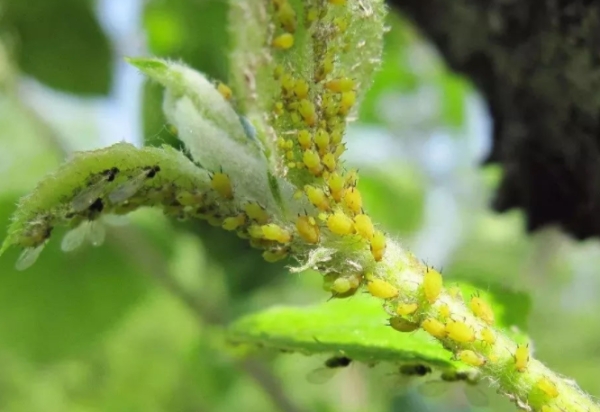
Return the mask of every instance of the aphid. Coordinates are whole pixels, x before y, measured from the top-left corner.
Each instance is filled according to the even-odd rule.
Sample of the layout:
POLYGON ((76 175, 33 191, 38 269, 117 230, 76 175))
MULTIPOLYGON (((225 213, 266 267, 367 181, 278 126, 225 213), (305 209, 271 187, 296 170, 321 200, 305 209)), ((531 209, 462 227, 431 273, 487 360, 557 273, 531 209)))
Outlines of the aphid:
POLYGON ((112 204, 117 204, 129 199, 137 193, 141 187, 145 184, 146 180, 155 177, 160 170, 160 166, 152 166, 150 167, 145 167, 142 172, 121 184, 111 191, 108 196, 109 200, 112 204))
POLYGON ((330 132, 331 142, 333 145, 337 145, 342 142, 343 136, 343 128, 341 131, 338 127, 330 132))
POLYGON ((515 368, 518 372, 523 372, 526 368, 528 364, 529 360, 529 348, 528 344, 524 345, 518 345, 514 354, 515 368))
POLYGON ((259 204, 255 202, 251 202, 244 205, 244 210, 248 217, 253 220, 259 224, 266 224, 269 220, 269 215, 265 209, 259 204))
POLYGON ((463 300, 462 296, 462 292, 460 288, 457 286, 453 286, 448 289, 449 296, 450 295, 453 299, 462 301, 463 300))
POLYGON ((277 18, 283 29, 293 34, 296 30, 296 14, 293 8, 289 5, 290 4, 286 2, 282 3, 277 12, 277 18))
POLYGON ((349 21, 345 18, 341 17, 337 17, 333 19, 333 22, 339 33, 345 33, 348 27, 349 21))
POLYGON ((331 232, 340 236, 352 234, 354 231, 354 223, 352 219, 342 212, 338 211, 328 216, 327 222, 327 226, 331 232))
POLYGON ((321 211, 328 211, 330 208, 329 201, 325 193, 322 189, 310 185, 306 185, 304 189, 310 202, 321 211))
POLYGON ((230 100, 232 97, 232 93, 233 95, 231 88, 225 84, 221 82, 219 82, 217 86, 217 89, 221 95, 222 95, 225 100, 230 100))
POLYGON ((284 73, 281 80, 281 85, 284 97, 291 97, 296 83, 294 78, 291 74, 287 73, 284 73))
POLYGON ((356 169, 352 169, 347 172, 345 176, 344 175, 346 182, 346 186, 351 187, 355 187, 358 183, 358 173, 356 169))
POLYGON ((444 303, 445 304, 440 305, 439 308, 439 312, 441 317, 444 318, 448 318, 450 315, 451 314, 450 309, 448 305, 444 303))
POLYGON ((325 77, 333 71, 334 67, 334 61, 333 57, 328 55, 329 56, 326 56, 322 63, 316 71, 315 74, 315 80, 316 82, 320 82, 325 79, 325 77))
POLYGON ((299 104, 298 111, 307 125, 310 127, 315 126, 317 118, 314 104, 310 101, 306 99, 302 99, 299 104))
POLYGON ((367 287, 370 293, 375 297, 385 299, 389 299, 398 296, 399 292, 397 288, 388 282, 381 279, 374 279, 368 282, 367 287))
POLYGON ((465 323, 461 321, 456 321, 450 320, 446 325, 446 331, 449 338, 455 341, 460 343, 464 343, 473 342, 475 339, 475 332, 470 326, 465 323))
POLYGON ((311 148, 312 144, 312 138, 310 132, 307 130, 300 130, 298 133, 297 139, 300 146, 303 150, 307 150, 311 148))
POLYGON ((356 187, 351 187, 344 192, 343 201, 344 205, 351 211, 356 214, 361 213, 363 205, 362 201, 362 197, 359 191, 356 187))
POLYGON ((415 312, 418 308, 418 304, 416 303, 400 303, 396 308, 396 313, 401 316, 409 315, 415 312))
POLYGON ((74 197, 71 203, 71 207, 74 212, 80 212, 88 208, 104 191, 106 183, 113 181, 119 172, 119 168, 114 167, 101 172, 99 180, 82 191, 74 197))
POLYGON ((343 356, 337 356, 329 359, 325 362, 324 366, 316 369, 311 372, 307 375, 307 380, 311 383, 317 384, 321 384, 326 382, 332 378, 340 369, 347 367, 351 364, 352 360, 350 358, 343 356))
POLYGON ((321 160, 318 154, 313 150, 306 150, 303 155, 303 160, 302 158, 304 164, 313 174, 317 175, 321 173, 322 169, 321 160))
POLYGON ((283 75, 285 70, 283 66, 279 64, 274 68, 273 75, 274 80, 280 80, 283 75))
POLYGON ((211 182, 211 186, 213 190, 214 190, 225 199, 233 199, 233 190, 231 181, 228 175, 222 172, 217 172, 212 175, 211 182))
POLYGON ((266 262, 273 263, 284 259, 288 256, 288 252, 289 252, 287 248, 278 248, 276 249, 272 249, 264 251, 262 255, 266 262))
POLYGON ((16 261, 15 268, 18 271, 22 271, 30 267, 35 263, 45 246, 48 241, 44 241, 44 242, 34 247, 28 247, 23 250, 16 261))
POLYGON ((360 285, 362 278, 359 274, 353 274, 353 275, 337 277, 331 284, 329 290, 332 292, 334 297, 339 298, 344 298, 353 295, 357 290, 360 285))
POLYGON ((421 323, 421 327, 428 333, 433 336, 440 339, 446 337, 446 326, 442 323, 436 319, 432 318, 427 318, 421 323))
POLYGON ((343 92, 341 96, 340 103, 339 113, 342 115, 346 115, 355 103, 356 101, 356 93, 353 91, 349 91, 347 92, 343 92))
POLYGON ((343 177, 336 172, 330 174, 327 180, 327 184, 332 198, 337 202, 341 201, 344 191, 344 181, 343 177))
POLYGON ((326 153, 322 158, 322 163, 326 168, 327 170, 331 172, 335 170, 337 165, 337 163, 336 159, 334 155, 330 153, 326 153))
POLYGON ((431 373, 432 369, 429 365, 422 364, 416 363, 418 364, 405 364, 400 366, 399 370, 401 374, 409 376, 416 376, 421 377, 431 373))
POLYGON ((483 299, 478 296, 473 296, 470 302, 470 306, 472 311, 476 316, 489 325, 492 325, 494 322, 494 315, 493 311, 489 305, 483 299))
POLYGON ((80 225, 66 233, 61 242, 61 249, 65 252, 70 252, 81 246, 86 239, 94 246, 99 246, 103 244, 106 234, 106 230, 104 225, 101 221, 97 220, 90 221, 86 220, 80 224, 80 225))
POLYGON ((194 192, 185 191, 177 193, 176 198, 177 202, 183 206, 197 206, 201 205, 204 197, 204 194, 200 192, 194 192))
POLYGON ((386 247, 386 239, 384 234, 380 231, 376 231, 372 239, 371 240, 370 249, 375 261, 380 262, 383 258, 386 247))
POLYGON ((418 323, 411 322, 402 317, 398 316, 397 317, 393 317, 389 319, 389 325, 397 331, 406 333, 416 331, 419 327, 418 323))
POLYGON ((288 33, 284 33, 276 37, 272 42, 272 46, 276 48, 276 49, 285 50, 290 49, 294 44, 294 37, 292 34, 288 33))
POLYGON ((423 289, 425 296, 429 303, 434 303, 437 299, 441 292, 443 283, 442 276, 439 272, 434 269, 427 268, 424 278, 423 285, 423 289))
POLYGON ((338 144, 336 147, 334 152, 333 155, 338 159, 342 156, 346 149, 346 148, 345 144, 338 144))
POLYGON ((329 134, 326 130, 322 129, 319 129, 315 134, 314 140, 315 144, 319 150, 319 153, 322 155, 328 151, 329 147, 330 138, 329 134))
POLYGON ((325 83, 325 88, 333 92, 338 93, 349 92, 354 90, 355 84, 354 80, 349 78, 343 77, 342 78, 334 79, 329 81, 325 83))
POLYGON ((251 224, 248 228, 248 233, 252 239, 263 239, 264 237, 262 229, 262 226, 255 224, 251 224))
POLYGON ((486 362, 485 358, 479 355, 471 350, 463 350, 457 353, 458 359, 467 364, 475 367, 479 367, 485 364, 486 362))
POLYGON ((291 240, 291 234, 285 229, 273 223, 261 226, 261 228, 264 239, 276 241, 280 243, 289 243, 291 240))
POLYGON ((295 84, 294 89, 294 93, 298 99, 304 99, 308 97, 309 91, 310 90, 309 85, 306 81, 302 79, 298 79, 295 84))
POLYGON ((319 227, 316 223, 315 219, 312 217, 300 215, 296 221, 296 228, 301 238, 307 242, 311 244, 315 244, 319 242, 320 235, 320 231, 319 227))
POLYGON ((354 224, 356 232, 362 237, 367 240, 372 240, 374 236, 375 230, 371 219, 368 215, 364 214, 359 214, 354 217, 354 224))
POLYGON ((547 378, 546 377, 542 377, 536 384, 537 389, 538 388, 551 398, 554 398, 558 397, 559 393, 557 388, 555 384, 547 378))
POLYGON ((228 217, 224 219, 222 224, 222 228, 228 231, 232 231, 236 230, 240 227, 245 224, 246 220, 246 215, 242 213, 236 216, 230 217, 228 217))
POLYGON ((485 328, 481 330, 481 339, 486 343, 490 345, 494 344, 496 340, 496 337, 493 331, 489 328, 485 328))

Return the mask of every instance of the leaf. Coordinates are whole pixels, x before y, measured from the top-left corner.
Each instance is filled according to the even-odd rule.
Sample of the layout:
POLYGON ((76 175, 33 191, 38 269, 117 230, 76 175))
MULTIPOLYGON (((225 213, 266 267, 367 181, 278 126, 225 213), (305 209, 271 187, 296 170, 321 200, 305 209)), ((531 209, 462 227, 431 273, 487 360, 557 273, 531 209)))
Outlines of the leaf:
POLYGON ((88 1, 72 0, 65 1, 39 0, 17 1, 1 1, 0 25, 15 37, 18 46, 15 50, 20 69, 50 87, 71 93, 89 95, 108 94, 112 80, 112 58, 109 43, 94 14, 93 3, 88 1))
MULTIPOLYGON (((442 369, 460 368, 462 364, 451 360, 451 353, 442 347, 440 343, 421 330, 411 333, 400 333, 387 326, 389 316, 383 310, 379 300, 366 296, 356 296, 349 299, 332 300, 325 303, 304 307, 292 307, 280 306, 271 308, 261 312, 245 316, 233 323, 229 330, 228 336, 230 343, 282 351, 300 352, 308 355, 323 354, 342 354, 354 360, 371 364, 381 362, 403 363, 410 362, 423 362, 442 369)), ((508 329, 512 326, 502 314, 509 311, 510 306, 503 307, 498 300, 491 299, 490 302, 495 313, 499 314, 496 324, 497 328, 508 329)), ((526 342, 528 337, 521 332, 510 331, 510 335, 520 341, 526 342)), ((475 291, 473 287, 467 284, 459 284, 464 291, 475 291)), ((485 293, 481 296, 487 299, 491 296, 485 293)))
POLYGON ((459 364, 450 360, 450 353, 423 331, 408 334, 400 333, 387 326, 388 317, 383 310, 379 301, 369 297, 354 297, 350 299, 332 300, 326 303, 307 307, 274 307, 261 312, 243 317, 231 326, 228 334, 230 343, 245 344, 276 350, 299 352, 307 354, 342 354, 354 360, 368 363, 387 362, 401 363, 418 361, 427 363, 440 368, 455 368, 459 364))
POLYGON ((128 61, 152 79, 162 84, 166 89, 164 109, 168 121, 176 127, 180 139, 185 145, 193 159, 208 170, 215 172, 222 171, 228 175, 233 183, 236 200, 240 205, 249 201, 257 201, 275 216, 280 216, 282 209, 287 209, 278 198, 278 192, 283 191, 288 195, 283 198, 291 200, 293 191, 290 185, 281 179, 275 180, 275 187, 269 177, 268 165, 260 146, 247 133, 240 117, 210 81, 203 75, 183 65, 158 59, 135 58, 128 61))
POLYGON ((32 193, 21 200, 15 213, 6 238, 0 250, 0 254, 13 245, 31 248, 43 245, 55 226, 73 226, 83 221, 96 219, 96 213, 112 213, 123 214, 142 206, 163 205, 172 205, 178 193, 186 191, 209 190, 209 178, 207 172, 197 167, 181 153, 169 147, 138 149, 128 143, 119 143, 104 149, 78 153, 55 172, 43 179, 32 193), (129 187, 135 182, 139 182, 124 203, 116 200, 114 194, 129 187), (159 168, 153 178, 146 178, 149 170, 159 168))
MULTIPOLYGON (((87 248, 75 254, 66 254, 60 251, 58 245, 53 245, 40 259, 40 263, 27 272, 18 274, 13 267, 17 251, 10 251, 7 256, 0 260, 0 302, 0 346, 30 360, 40 362, 55 362, 65 358, 72 358, 86 352, 90 347, 98 342, 133 307, 147 291, 147 284, 139 267, 132 263, 125 250, 112 246, 100 249, 87 248)), ((14 197, 3 196, 0 200, 0 226, 5 227, 14 206, 14 197)))

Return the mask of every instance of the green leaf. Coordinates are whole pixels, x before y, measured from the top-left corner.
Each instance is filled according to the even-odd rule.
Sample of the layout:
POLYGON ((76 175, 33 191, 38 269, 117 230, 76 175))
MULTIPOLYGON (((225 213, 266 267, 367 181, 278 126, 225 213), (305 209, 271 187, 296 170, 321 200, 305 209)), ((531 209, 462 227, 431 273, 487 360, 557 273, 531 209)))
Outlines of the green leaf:
POLYGON ((164 205, 171 205, 179 192, 187 191, 206 190, 210 187, 208 173, 197 167, 181 153, 170 147, 138 149, 128 143, 120 143, 103 149, 75 154, 73 158, 55 172, 45 177, 31 194, 21 200, 9 229, 9 233, 0 250, 0 254, 13 244, 28 248, 36 248, 44 244, 55 226, 74 226, 86 220, 93 220, 97 218, 97 213, 111 213, 124 214, 141 206, 164 205), (124 201, 119 201, 112 197, 117 191, 122 191, 135 189, 124 201), (147 178, 149 169, 158 170, 153 178, 147 178))
MULTIPOLYGON (((98 342, 146 293, 148 285, 140 269, 131 260, 124 249, 109 245, 101 249, 85 248, 74 254, 64 254, 57 244, 49 247, 47 252, 40 259, 39 264, 24 273, 16 273, 13 265, 18 251, 10 251, 0 261, 0 318, 0 346, 29 360, 41 362, 55 362, 65 358, 72 358, 83 353, 98 342)), ((15 198, 5 196, 0 199, 0 227, 6 227, 8 218, 14 207, 15 198)))
POLYGON ((442 368, 455 368, 460 364, 450 360, 451 354, 443 348, 441 344, 422 331, 411 333, 400 333, 387 326, 389 316, 383 311, 380 301, 369 297, 354 297, 350 299, 332 300, 326 303, 307 307, 274 307, 261 312, 243 317, 234 323, 229 329, 229 341, 235 344, 248 344, 269 349, 298 352, 309 354, 343 354, 354 360, 368 363, 385 362, 401 363, 418 361, 442 368))
POLYGON ((112 80, 112 69, 110 45, 94 14, 93 2, 74 0, 61 1, 43 0, 13 1, 1 1, 0 26, 13 35, 18 46, 15 50, 18 63, 22 70, 50 87, 71 93, 87 95, 108 94, 112 80))

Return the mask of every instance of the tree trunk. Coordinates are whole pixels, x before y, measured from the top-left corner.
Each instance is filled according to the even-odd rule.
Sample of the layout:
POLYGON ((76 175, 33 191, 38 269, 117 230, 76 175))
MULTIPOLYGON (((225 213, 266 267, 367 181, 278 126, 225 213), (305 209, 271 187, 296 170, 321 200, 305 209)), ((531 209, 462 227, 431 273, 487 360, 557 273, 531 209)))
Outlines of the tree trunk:
POLYGON ((600 235, 600 0, 388 0, 394 7, 412 20, 437 47, 451 68, 469 78, 487 99, 494 124, 493 135, 493 149, 487 161, 501 163, 504 175, 492 207, 499 211, 520 207, 527 214, 528 230, 534 230, 548 224, 557 223, 567 232, 580 239, 600 235))

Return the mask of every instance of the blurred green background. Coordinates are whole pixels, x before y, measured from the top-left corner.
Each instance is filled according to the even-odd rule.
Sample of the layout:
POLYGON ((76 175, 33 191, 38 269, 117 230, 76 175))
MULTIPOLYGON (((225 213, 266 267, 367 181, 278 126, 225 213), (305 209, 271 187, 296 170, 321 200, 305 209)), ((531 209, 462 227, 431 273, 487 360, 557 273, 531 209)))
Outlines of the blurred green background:
MULTIPOLYGON (((326 300, 318 274, 290 275, 283 265, 270 265, 239 239, 199 222, 173 222, 151 209, 132 215, 129 226, 111 229, 106 244, 99 248, 85 247, 71 255, 60 252, 60 231, 34 267, 20 274, 13 270, 18 251, 14 250, 0 259, 0 412, 177 411, 471 411, 473 402, 460 384, 450 385, 439 393, 402 379, 390 370, 353 365, 320 386, 309 383, 305 377, 325 359, 283 354, 241 360, 223 344, 223 326, 240 315, 276 304, 314 303, 326 300)), ((478 166, 490 146, 490 120, 484 103, 466 80, 448 72, 436 52, 410 23, 392 14, 382 69, 363 105, 360 120, 349 129, 346 164, 361 168, 360 185, 370 214, 418 256, 439 267, 448 279, 467 280, 484 289, 517 291, 531 296, 531 309, 527 324, 538 357, 559 373, 575 378, 583 389, 600 396, 597 368, 600 355, 600 331, 597 326, 600 254, 597 240, 578 244, 551 229, 526 237, 520 212, 495 216, 486 207, 500 171, 478 166)), ((227 4, 221 0, 0 0, 0 227, 4 232, 16 201, 74 150, 92 149, 125 139, 138 144, 178 144, 166 128, 160 110, 161 92, 122 61, 124 55, 159 55, 181 60, 217 79, 228 80, 227 4)), ((489 410, 512 411, 515 407, 488 390, 489 410)))

